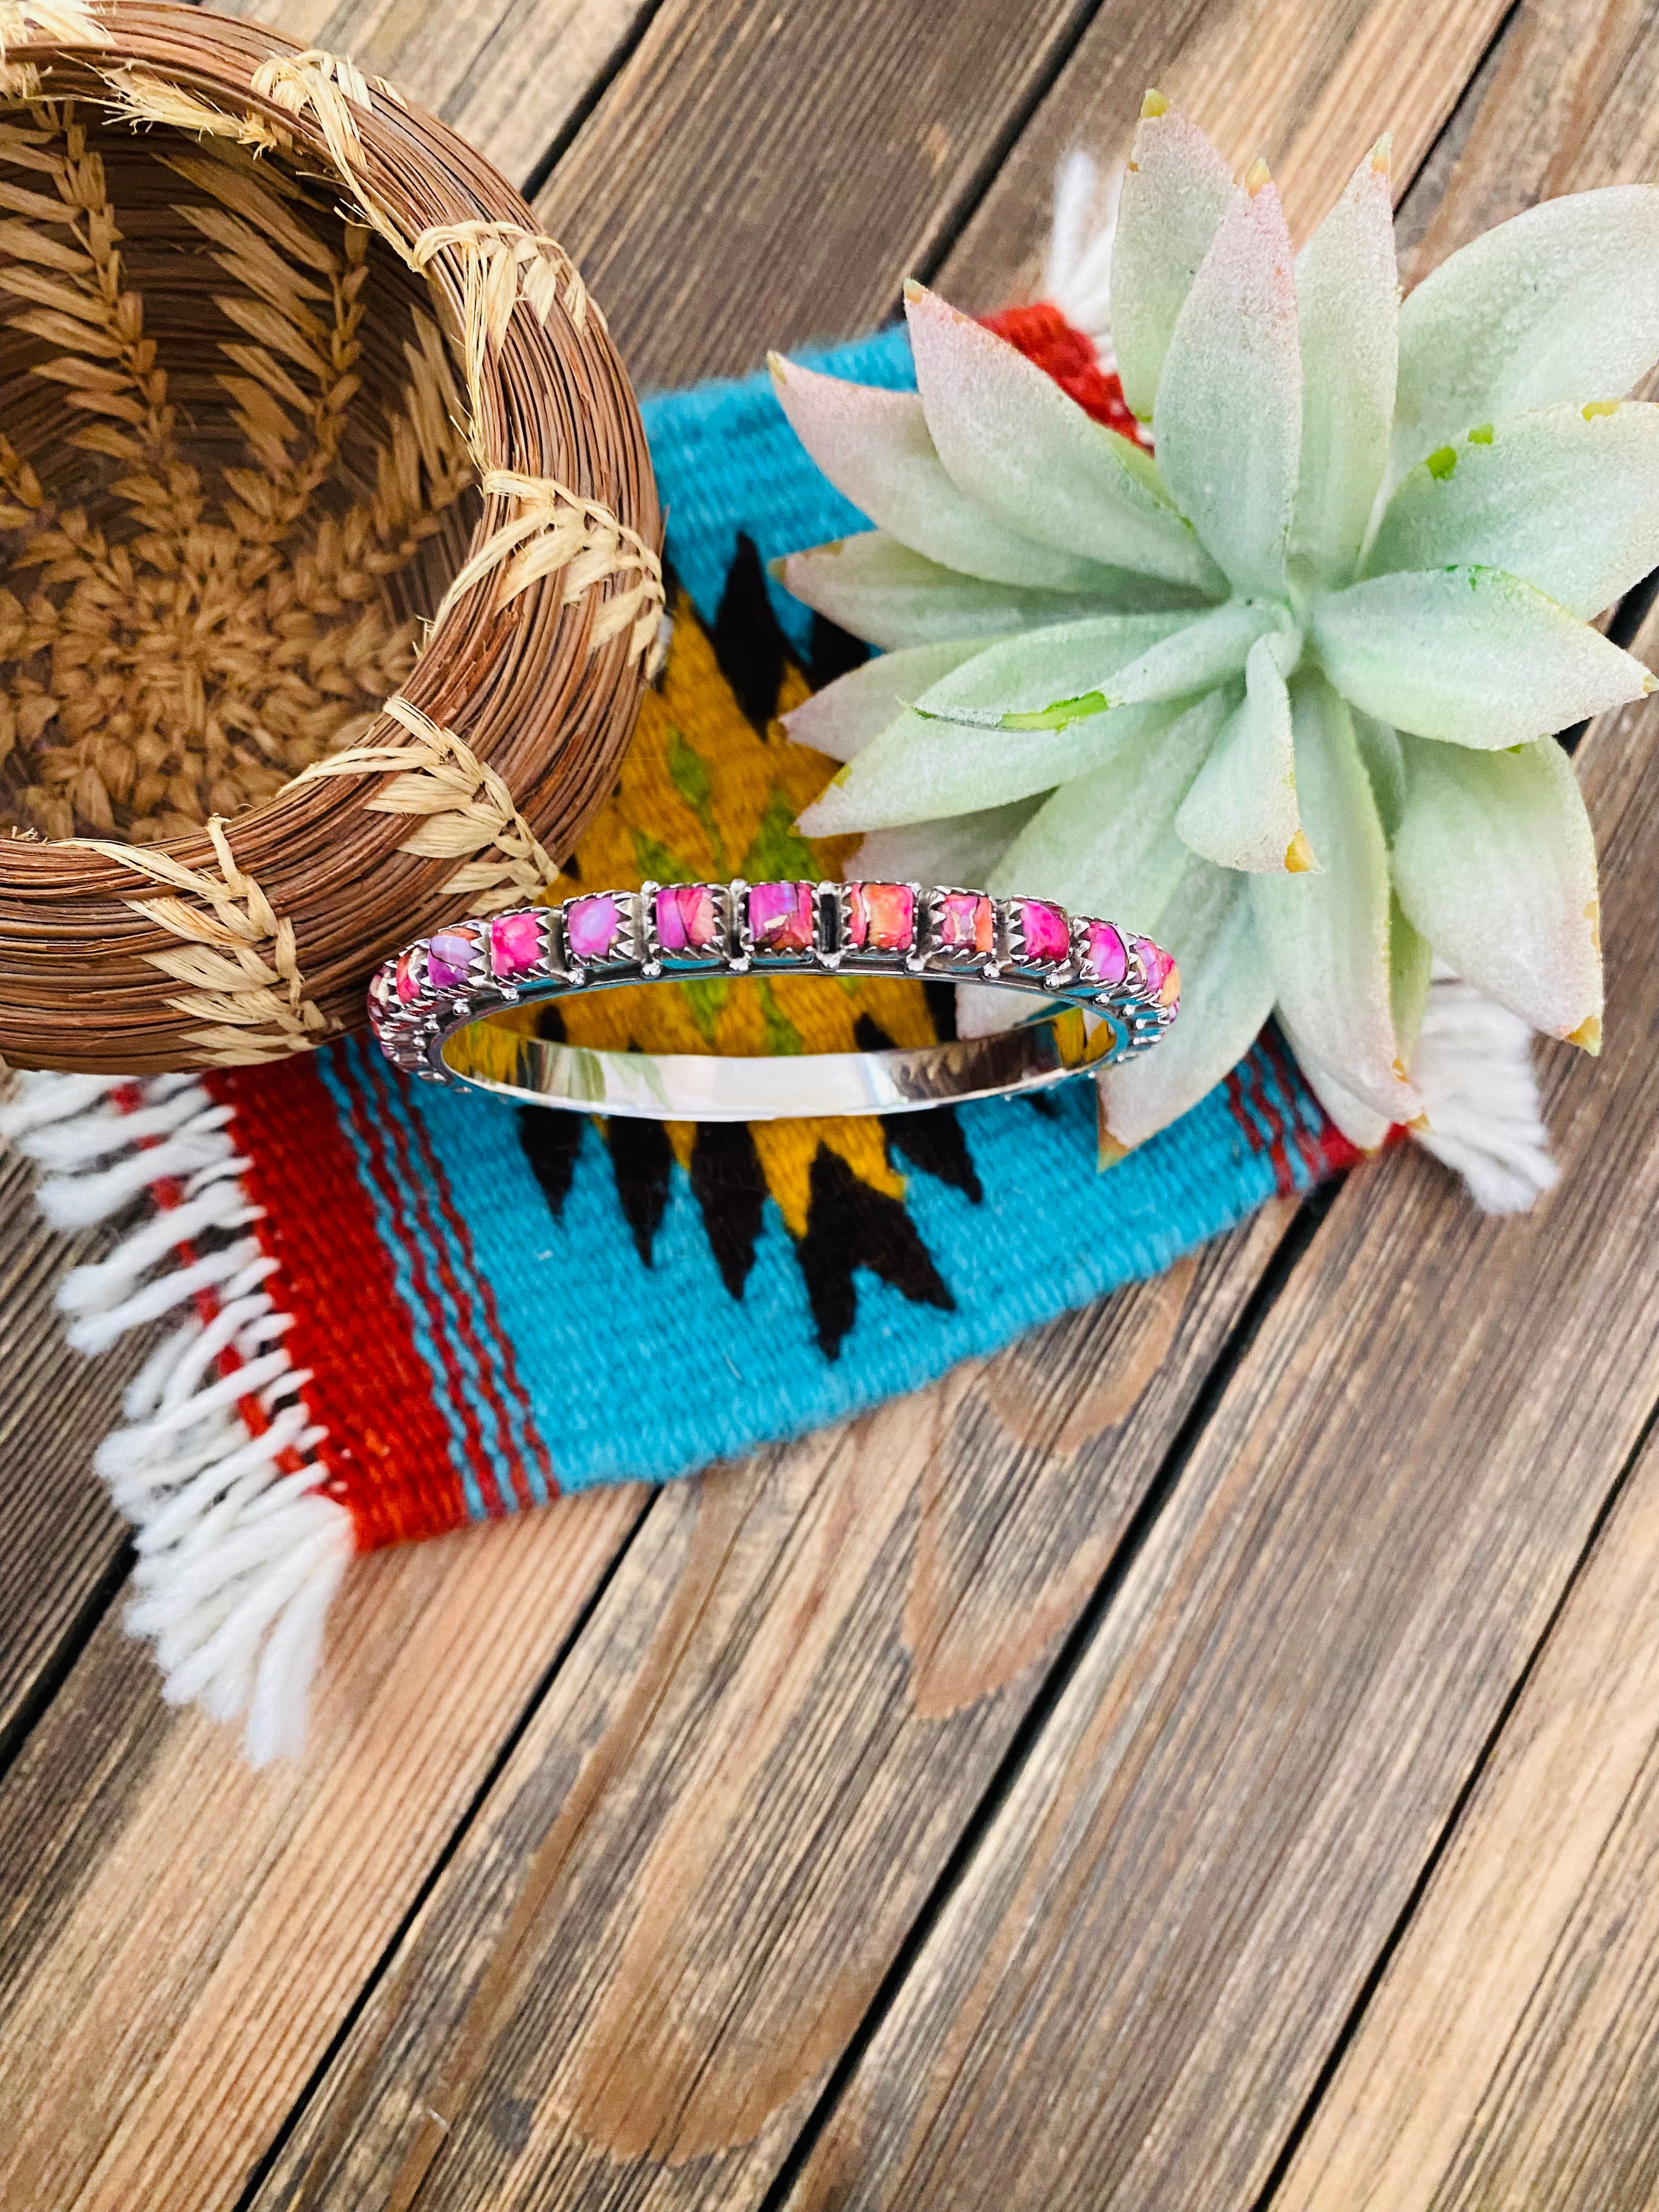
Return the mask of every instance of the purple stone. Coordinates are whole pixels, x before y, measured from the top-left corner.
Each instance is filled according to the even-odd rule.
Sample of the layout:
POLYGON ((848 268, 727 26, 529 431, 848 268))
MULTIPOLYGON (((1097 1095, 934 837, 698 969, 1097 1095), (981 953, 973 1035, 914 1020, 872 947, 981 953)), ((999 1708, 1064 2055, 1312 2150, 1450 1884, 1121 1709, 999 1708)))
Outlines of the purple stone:
POLYGON ((757 884, 749 890, 749 925, 756 951, 776 955, 811 953, 814 937, 814 885, 805 881, 757 884))
POLYGON ((478 943, 478 933, 471 927, 458 927, 439 932, 428 941, 428 976, 434 989, 447 990, 463 988, 469 982, 471 964, 478 943))
POLYGON ((1121 934, 1109 922, 1091 920, 1085 926, 1083 965, 1091 977, 1110 987, 1122 983, 1127 973, 1127 954, 1121 934))
POLYGON ((719 920, 714 891, 710 885, 694 884, 663 886, 655 896, 655 922, 659 943, 665 954, 703 954, 718 947, 719 920))
POLYGON ((1044 902, 1024 900, 1015 902, 1021 920, 1025 959, 1033 962, 1060 963, 1068 959, 1070 950, 1070 936, 1066 917, 1059 908, 1044 902))
POLYGON ((623 933, 623 915, 617 897, 609 893, 580 897, 567 908, 565 923, 567 944, 572 955, 581 960, 601 961, 611 956, 623 933))

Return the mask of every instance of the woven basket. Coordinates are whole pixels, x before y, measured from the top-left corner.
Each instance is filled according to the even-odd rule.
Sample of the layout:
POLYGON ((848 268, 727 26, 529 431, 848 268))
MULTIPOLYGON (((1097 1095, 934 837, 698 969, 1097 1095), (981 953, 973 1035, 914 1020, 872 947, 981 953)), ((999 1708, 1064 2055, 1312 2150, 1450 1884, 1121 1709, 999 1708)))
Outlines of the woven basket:
POLYGON ((271 1060, 360 1024, 367 975, 407 936, 535 894, 611 783, 655 650, 662 608, 660 526, 647 453, 627 378, 574 268, 505 181, 451 132, 344 61, 199 9, 131 0, 0 2, 0 1054, 13 1064, 112 1073, 271 1060))

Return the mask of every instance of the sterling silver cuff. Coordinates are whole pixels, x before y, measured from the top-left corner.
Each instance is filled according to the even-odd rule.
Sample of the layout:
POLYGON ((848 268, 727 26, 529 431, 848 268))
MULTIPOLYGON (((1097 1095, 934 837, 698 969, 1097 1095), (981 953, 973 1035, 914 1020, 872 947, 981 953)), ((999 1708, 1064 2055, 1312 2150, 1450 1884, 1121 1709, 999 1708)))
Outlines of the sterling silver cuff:
POLYGON ((393 1064, 429 1080, 460 1084, 530 1103, 627 1117, 708 1121, 896 1113, 994 1096, 1028 1093, 1147 1050, 1176 1017, 1180 979, 1173 959, 1151 940, 1091 917, 1071 917, 1051 902, 912 884, 780 882, 750 885, 740 880, 595 892, 447 927, 411 945, 376 972, 369 988, 369 1013, 380 1046, 393 1064), (837 973, 989 982, 1042 1002, 1037 1017, 990 1036, 873 1052, 749 1057, 597 1051, 520 1032, 494 1018, 507 1010, 584 991, 724 975, 837 973))

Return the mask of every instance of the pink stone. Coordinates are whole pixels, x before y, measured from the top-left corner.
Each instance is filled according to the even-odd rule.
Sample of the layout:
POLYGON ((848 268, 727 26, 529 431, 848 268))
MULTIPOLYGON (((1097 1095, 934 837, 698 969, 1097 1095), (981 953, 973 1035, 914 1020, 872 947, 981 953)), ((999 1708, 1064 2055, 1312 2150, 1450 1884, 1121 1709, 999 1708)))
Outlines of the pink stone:
POLYGON ((471 927, 453 928, 437 933, 428 942, 428 972, 430 985, 440 991, 464 988, 470 980, 470 965, 478 943, 478 932, 471 927))
POLYGON ((1066 915, 1057 908, 1043 902, 1024 900, 1017 902, 1024 938, 1024 956, 1027 961, 1060 963, 1069 958, 1070 936, 1066 915))
POLYGON ((520 912, 495 918, 489 925, 491 967, 496 978, 509 978, 528 973, 538 965, 542 955, 539 919, 533 912, 520 912))
POLYGON ((749 928, 757 952, 775 955, 809 953, 813 947, 815 886, 804 881, 757 884, 748 892, 749 928))
POLYGON ((1175 1003, 1178 997, 1180 982, 1178 967, 1171 956, 1150 939, 1136 935, 1130 940, 1146 971, 1147 991, 1159 1004, 1168 1006, 1175 1003))
POLYGON ((405 1004, 411 1003, 418 998, 421 988, 420 980, 416 965, 414 947, 410 947, 400 952, 396 963, 396 989, 398 999, 405 1004))
POLYGON ((1110 923, 1092 920, 1086 924, 1083 957, 1084 969, 1094 979, 1110 987, 1122 983, 1127 973, 1127 956, 1122 935, 1110 923))
POLYGON ((940 945, 949 951, 988 954, 994 950, 994 923, 992 900, 981 894, 965 892, 945 893, 939 901, 938 923, 940 945))
POLYGON ((851 950, 905 953, 912 950, 915 940, 915 896, 909 886, 903 884, 854 882, 848 886, 848 941, 851 950))
POLYGON ((714 951, 718 945, 719 923, 714 890, 705 884, 665 885, 656 893, 655 920, 658 939, 663 951, 668 954, 698 954, 714 951))
POLYGON ((571 954, 580 960, 600 961, 611 956, 623 933, 623 914, 617 896, 605 893, 575 899, 566 910, 565 925, 567 945, 571 954))

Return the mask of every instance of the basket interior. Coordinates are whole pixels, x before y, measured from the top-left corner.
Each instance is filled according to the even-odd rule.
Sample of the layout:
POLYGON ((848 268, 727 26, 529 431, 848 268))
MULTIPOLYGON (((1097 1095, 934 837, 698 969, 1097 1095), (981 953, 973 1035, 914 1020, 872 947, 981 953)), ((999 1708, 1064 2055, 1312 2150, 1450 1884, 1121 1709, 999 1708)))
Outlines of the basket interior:
POLYGON ((418 628, 460 564, 478 512, 459 386, 425 287, 369 230, 345 221, 337 185, 233 145, 160 127, 137 130, 83 103, 34 101, 0 107, 0 830, 57 838, 88 835, 142 842, 184 834, 261 804, 310 762, 357 740, 412 664, 418 628))

